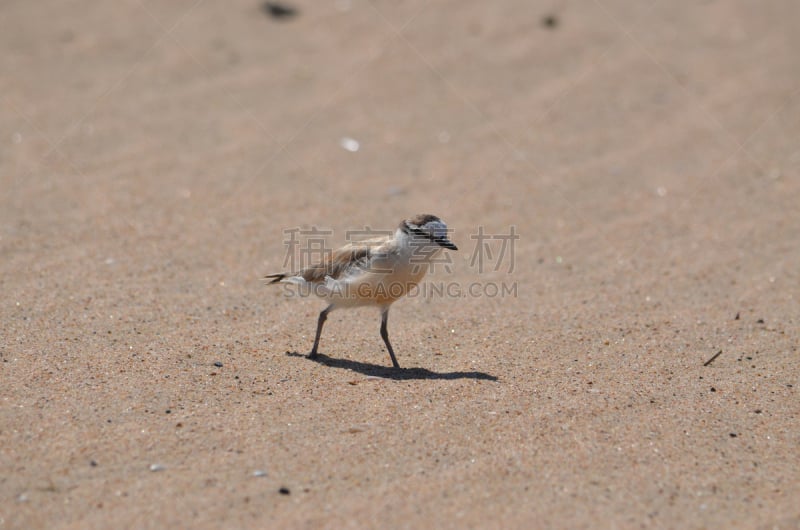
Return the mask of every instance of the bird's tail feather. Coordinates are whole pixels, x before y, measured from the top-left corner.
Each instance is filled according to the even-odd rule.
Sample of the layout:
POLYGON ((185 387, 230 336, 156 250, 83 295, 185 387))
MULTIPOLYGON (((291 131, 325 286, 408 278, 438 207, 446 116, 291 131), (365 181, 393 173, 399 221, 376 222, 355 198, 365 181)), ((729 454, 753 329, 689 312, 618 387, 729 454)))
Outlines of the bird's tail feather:
POLYGON ((273 274, 270 274, 263 277, 263 280, 271 280, 266 283, 270 284, 274 284, 277 283, 281 281, 288 276, 290 276, 286 273, 277 273, 273 274))

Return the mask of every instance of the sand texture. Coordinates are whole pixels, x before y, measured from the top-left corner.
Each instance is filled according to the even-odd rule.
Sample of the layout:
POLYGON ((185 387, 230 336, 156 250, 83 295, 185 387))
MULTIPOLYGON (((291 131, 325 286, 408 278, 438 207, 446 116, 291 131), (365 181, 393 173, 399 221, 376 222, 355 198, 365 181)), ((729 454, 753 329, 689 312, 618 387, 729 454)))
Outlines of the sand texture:
POLYGON ((295 12, 268 13, 257 0, 4 1, 0 11, 0 529, 318 528, 800 528, 800 303, 800 3, 795 0, 621 1, 295 1, 295 12), (348 229, 392 229, 402 219, 426 211, 444 218, 459 249, 425 281, 452 291, 404 298, 392 308, 388 329, 402 370, 394 370, 379 334, 379 314, 370 308, 330 314, 317 362, 307 359, 322 302, 262 284, 260 277, 287 267, 286 229, 325 230, 330 245, 344 244, 348 229), (511 228, 519 238, 500 254, 511 228))

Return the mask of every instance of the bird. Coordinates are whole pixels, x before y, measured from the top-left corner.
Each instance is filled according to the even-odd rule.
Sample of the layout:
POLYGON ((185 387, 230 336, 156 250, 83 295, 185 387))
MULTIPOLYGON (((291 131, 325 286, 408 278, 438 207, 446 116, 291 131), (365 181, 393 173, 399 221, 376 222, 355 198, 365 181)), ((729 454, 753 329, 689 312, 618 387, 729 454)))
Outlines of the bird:
POLYGON ((394 368, 400 368, 388 336, 387 326, 389 310, 392 304, 404 296, 421 281, 437 256, 443 249, 458 250, 457 246, 448 238, 448 229, 446 223, 433 214, 419 214, 411 218, 403 220, 392 234, 346 245, 325 255, 320 262, 298 271, 269 274, 263 278, 270 284, 291 283, 327 301, 328 305, 319 314, 314 342, 308 358, 317 358, 322 329, 329 313, 336 309, 366 306, 378 307, 381 314, 380 334, 386 346, 394 368))

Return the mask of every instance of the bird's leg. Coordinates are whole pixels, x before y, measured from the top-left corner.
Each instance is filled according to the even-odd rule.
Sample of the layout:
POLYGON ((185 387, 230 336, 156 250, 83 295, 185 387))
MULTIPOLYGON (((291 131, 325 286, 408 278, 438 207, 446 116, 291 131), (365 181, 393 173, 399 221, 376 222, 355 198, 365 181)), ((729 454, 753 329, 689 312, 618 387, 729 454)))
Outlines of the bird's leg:
POLYGON ((380 333, 383 340, 387 348, 393 364, 394 368, 400 368, 400 367, 397 361, 388 337, 387 324, 389 308, 382 309, 382 315, 380 333))
POLYGON ((327 318, 327 314, 333 309, 333 305, 328 305, 320 314, 318 320, 316 334, 314 344, 311 351, 308 356, 308 358, 312 359, 316 357, 318 353, 318 348, 321 336, 322 329, 325 322, 327 318))

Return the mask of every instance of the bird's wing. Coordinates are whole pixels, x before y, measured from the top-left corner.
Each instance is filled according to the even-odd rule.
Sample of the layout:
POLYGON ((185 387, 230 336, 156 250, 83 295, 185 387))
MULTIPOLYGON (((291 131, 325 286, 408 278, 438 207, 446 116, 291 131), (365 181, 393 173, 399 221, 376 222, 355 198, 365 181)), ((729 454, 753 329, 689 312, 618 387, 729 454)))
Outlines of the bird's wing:
POLYGON ((324 282, 327 276, 335 280, 342 278, 349 271, 355 268, 362 268, 367 266, 369 260, 372 255, 375 245, 367 241, 347 245, 333 251, 324 258, 322 262, 311 266, 297 273, 307 282, 316 283, 324 282))
POLYGON ((389 239, 385 237, 381 237, 348 244, 324 256, 322 261, 294 273, 279 273, 267 275, 264 280, 272 280, 267 283, 277 283, 292 277, 300 277, 307 282, 314 283, 323 283, 328 277, 337 280, 356 270, 364 270, 370 268, 372 260, 384 261, 387 256, 396 250, 389 239))

